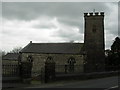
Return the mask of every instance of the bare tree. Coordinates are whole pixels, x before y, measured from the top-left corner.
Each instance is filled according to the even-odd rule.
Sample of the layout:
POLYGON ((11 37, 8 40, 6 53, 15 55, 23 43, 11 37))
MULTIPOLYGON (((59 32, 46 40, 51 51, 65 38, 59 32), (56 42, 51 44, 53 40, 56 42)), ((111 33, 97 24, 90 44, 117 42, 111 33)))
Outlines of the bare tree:
POLYGON ((74 40, 70 40, 70 43, 74 43, 75 41, 74 40))
POLYGON ((1 54, 2 56, 6 55, 6 52, 4 51, 3 50, 1 54))
POLYGON ((11 50, 10 53, 19 53, 22 49, 22 47, 15 47, 17 48, 13 48, 12 52, 11 50))

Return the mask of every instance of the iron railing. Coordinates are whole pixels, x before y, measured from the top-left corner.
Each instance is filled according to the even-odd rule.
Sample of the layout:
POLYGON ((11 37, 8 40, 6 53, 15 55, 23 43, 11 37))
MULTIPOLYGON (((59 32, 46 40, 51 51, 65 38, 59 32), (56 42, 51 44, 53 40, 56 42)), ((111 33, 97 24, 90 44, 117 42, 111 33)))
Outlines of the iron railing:
POLYGON ((67 74, 74 73, 82 73, 83 71, 83 66, 81 65, 55 65, 55 73, 58 74, 62 74, 63 73, 67 74))
POLYGON ((17 64, 3 64, 2 67, 2 76, 5 77, 12 77, 20 75, 19 74, 19 65, 17 64))

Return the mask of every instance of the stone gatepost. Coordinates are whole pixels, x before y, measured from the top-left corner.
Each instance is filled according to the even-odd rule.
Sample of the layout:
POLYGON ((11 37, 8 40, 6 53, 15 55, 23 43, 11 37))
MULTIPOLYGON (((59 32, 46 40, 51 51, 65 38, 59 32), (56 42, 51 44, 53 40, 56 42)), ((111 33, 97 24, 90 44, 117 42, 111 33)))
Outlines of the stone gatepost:
POLYGON ((54 62, 52 57, 48 57, 46 61, 45 62, 45 83, 52 81, 56 80, 55 79, 55 62, 54 62))
POLYGON ((31 81, 32 72, 31 74, 32 70, 32 64, 33 60, 32 56, 28 56, 27 59, 27 61, 25 62, 21 62, 20 69, 20 75, 23 81, 23 82, 28 83, 32 82, 31 81))
POLYGON ((21 62, 20 69, 20 76, 24 84, 25 83, 30 83, 31 81, 31 77, 32 63, 30 62, 21 62))
POLYGON ((32 63, 28 62, 22 62, 21 65, 21 77, 24 78, 31 78, 31 75, 32 63))

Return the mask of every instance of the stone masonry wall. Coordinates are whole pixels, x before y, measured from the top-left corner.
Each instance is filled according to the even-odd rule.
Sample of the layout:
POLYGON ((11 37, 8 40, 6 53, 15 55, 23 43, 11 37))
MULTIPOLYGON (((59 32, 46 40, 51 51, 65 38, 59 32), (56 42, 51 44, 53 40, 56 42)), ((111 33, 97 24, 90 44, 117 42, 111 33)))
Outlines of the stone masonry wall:
POLYGON ((48 56, 51 56, 55 62, 56 67, 56 71, 60 71, 64 72, 64 65, 67 64, 68 59, 72 56, 73 57, 74 57, 76 61, 77 62, 73 65, 78 66, 74 69, 77 70, 79 72, 83 72, 83 55, 79 55, 65 54, 42 54, 28 53, 22 53, 22 62, 28 61, 27 60, 27 58, 30 54, 33 58, 33 65, 32 72, 32 76, 36 76, 41 74, 41 68, 44 67, 45 63, 45 59, 46 60, 48 56))

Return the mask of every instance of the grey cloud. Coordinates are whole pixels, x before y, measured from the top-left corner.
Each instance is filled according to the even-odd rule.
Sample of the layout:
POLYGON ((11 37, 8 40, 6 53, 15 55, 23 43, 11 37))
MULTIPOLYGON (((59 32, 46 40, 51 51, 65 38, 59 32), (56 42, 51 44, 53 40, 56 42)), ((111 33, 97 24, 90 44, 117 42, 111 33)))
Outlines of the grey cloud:
MULTIPOLYGON (((111 12, 110 6, 109 8, 106 4, 107 3, 100 3, 84 2, 86 3, 79 2, 81 3, 77 2, 67 3, 63 2, 55 3, 51 2, 53 3, 33 2, 3 2, 2 5, 2 14, 3 18, 9 19, 26 20, 32 20, 44 15, 50 17, 54 17, 58 18, 58 22, 66 25, 74 27, 78 27, 80 30, 78 35, 74 35, 76 34, 70 32, 66 33, 61 30, 55 33, 53 33, 52 37, 60 37, 65 39, 63 40, 79 40, 77 41, 83 40, 83 35, 82 35, 84 32, 84 23, 83 21, 84 17, 83 13, 86 12, 92 12, 94 8, 97 11, 104 11, 106 18, 111 12)), ((37 28, 50 28, 54 27, 55 29, 55 26, 51 24, 49 25, 39 25, 39 24, 32 27, 37 28)), ((111 34, 111 33, 115 35, 117 32, 113 30, 116 29, 114 26, 110 26, 112 27, 106 28, 109 30, 107 34, 111 34)), ((107 40, 107 47, 111 45, 108 45, 110 41, 108 42, 107 40)), ((117 3, 112 3, 115 4, 117 3)), ((6 33, 8 32, 3 32, 6 33)), ((109 23, 108 21, 107 23, 109 23)))
POLYGON ((108 28, 107 28, 106 32, 107 30, 107 34, 119 35, 118 34, 118 29, 117 31, 118 27, 116 26, 117 27, 111 26, 108 28))
MULTIPOLYGON (((92 9, 96 9, 96 11, 105 11, 107 15, 108 13, 109 15, 109 10, 107 6, 106 7, 106 3, 101 3, 95 2, 97 3, 87 2, 66 2, 68 3, 64 2, 53 2, 55 3, 47 2, 43 3, 45 2, 3 2, 2 8, 3 16, 4 18, 11 19, 27 20, 31 20, 45 15, 50 17, 54 17, 58 18, 58 21, 63 24, 72 26, 76 26, 76 27, 84 29, 83 28, 83 17, 84 17, 83 13, 86 12, 90 12, 94 10, 92 9)), ((36 24, 36 28, 49 28, 49 26, 37 26, 36 24)), ((83 34, 83 31, 82 32, 83 34)))
POLYGON ((58 21, 61 23, 72 26, 77 26, 78 28, 81 24, 80 22, 81 20, 83 24, 83 20, 80 19, 82 18, 76 18, 78 19, 74 18, 73 19, 71 18, 66 18, 60 17, 62 18, 58 18, 58 21))
MULTIPOLYGON (((109 34, 118 35, 118 31, 117 30, 113 28, 114 29, 109 30, 109 34)), ((108 33, 107 32, 107 34, 108 34, 108 33)))
POLYGON ((63 37, 63 38, 67 38, 73 35, 73 33, 65 33, 64 30, 60 29, 59 30, 55 32, 52 36, 63 37))
POLYGON ((107 9, 107 6, 106 8, 105 3, 77 3, 79 2, 75 3, 67 3, 63 2, 62 4, 62 2, 56 3, 52 3, 46 2, 48 3, 38 2, 3 2, 2 6, 3 12, 3 17, 10 19, 20 19, 29 20, 33 19, 42 15, 54 16, 59 17, 57 16, 63 17, 67 17, 74 18, 83 17, 83 13, 86 12, 91 11, 95 8, 98 11, 102 11, 107 9), (89 9, 88 7, 89 5, 89 9))
POLYGON ((2 15, 2 2, 0 2, 0 18, 2 15))
POLYGON ((39 27, 42 31, 42 29, 46 29, 57 28, 55 25, 51 24, 49 24, 45 25, 47 24, 40 25, 42 24, 38 24, 31 27, 35 28, 39 29, 39 27))
POLYGON ((120 1, 118 4, 118 34, 120 37, 120 1))
POLYGON ((106 49, 111 47, 112 44, 111 41, 107 41, 105 46, 106 48, 106 49))
POLYGON ((70 32, 65 32, 65 30, 64 29, 60 29, 53 34, 51 35, 54 37, 60 37, 67 41, 75 40, 80 41, 82 40, 83 42, 83 35, 79 33, 72 32, 72 30, 68 31, 70 32))
POLYGON ((33 3, 29 2, 3 2, 2 7, 3 17, 4 17, 8 19, 18 19, 22 20, 20 19, 25 20, 31 20, 39 16, 39 15, 43 15, 42 14, 40 14, 44 12, 43 7, 40 7, 42 6, 38 4, 40 3, 35 3, 31 2, 33 3))
POLYGON ((62 19, 58 19, 59 22, 66 25, 76 27, 79 29, 79 33, 84 33, 83 27, 84 29, 83 24, 84 26, 83 20, 78 18, 79 19, 64 19, 60 18, 62 19))

